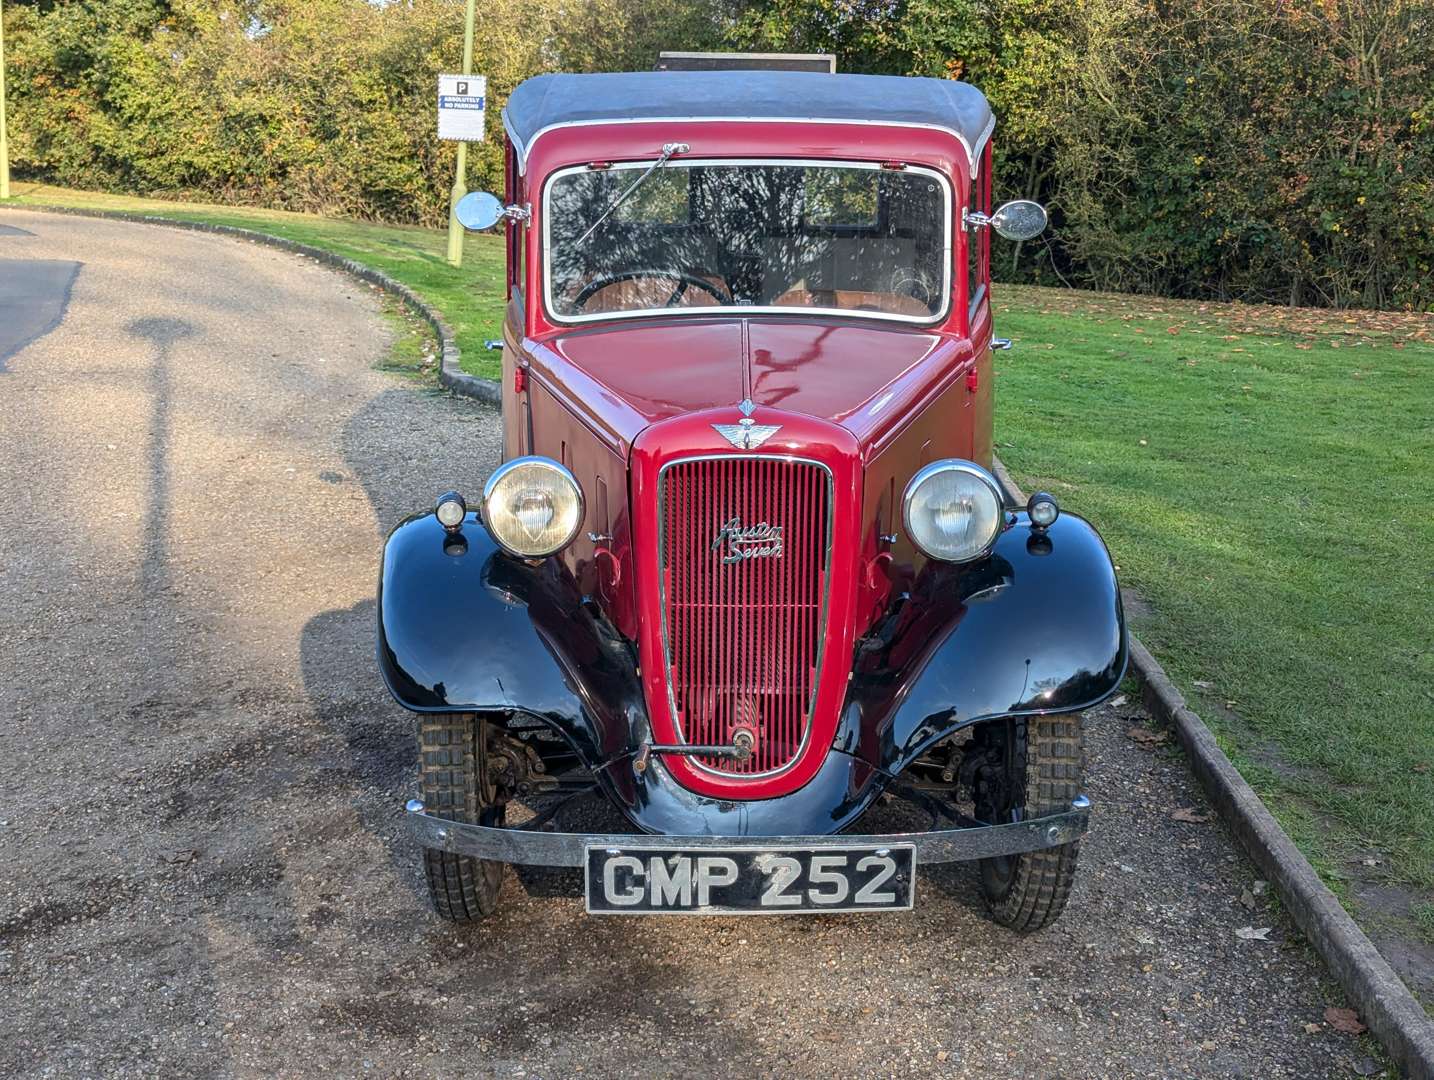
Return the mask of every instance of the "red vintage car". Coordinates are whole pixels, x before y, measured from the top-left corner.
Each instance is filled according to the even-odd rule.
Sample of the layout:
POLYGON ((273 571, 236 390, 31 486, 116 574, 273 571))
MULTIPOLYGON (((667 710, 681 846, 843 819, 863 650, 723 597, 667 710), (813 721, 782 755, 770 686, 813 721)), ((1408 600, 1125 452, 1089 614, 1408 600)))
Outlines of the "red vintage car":
POLYGON ((872 911, 912 906, 918 865, 975 859, 994 919, 1023 932, 1046 926, 1065 906, 1087 820, 1080 713, 1114 692, 1126 668, 1127 640, 1114 568, 1097 532, 1044 493, 1016 507, 992 474, 993 347, 989 276, 991 230, 1026 239, 1045 227, 1044 210, 1022 201, 991 211, 991 109, 969 83, 769 70, 538 76, 519 85, 505 108, 507 196, 469 195, 458 217, 473 229, 506 224, 508 305, 503 347, 503 460, 472 507, 454 491, 396 526, 385 546, 379 596, 378 664, 395 699, 418 714, 421 796, 407 806, 438 913, 459 921, 493 912, 506 863, 583 867, 591 913, 872 911), (559 831, 554 825, 574 798, 597 795, 622 811, 626 832, 559 831), (876 802, 901 828, 862 829, 876 802))

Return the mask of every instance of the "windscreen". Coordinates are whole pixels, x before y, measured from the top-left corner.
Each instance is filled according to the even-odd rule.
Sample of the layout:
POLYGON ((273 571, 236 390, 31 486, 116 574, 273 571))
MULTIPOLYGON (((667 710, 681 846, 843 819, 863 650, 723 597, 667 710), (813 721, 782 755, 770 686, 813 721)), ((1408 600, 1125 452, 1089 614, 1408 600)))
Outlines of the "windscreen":
POLYGON ((937 172, 840 163, 710 163, 673 161, 643 177, 651 162, 619 167, 586 166, 559 172, 547 184, 545 214, 549 311, 556 319, 569 321, 727 306, 785 311, 804 308, 926 323, 944 314, 950 294, 949 190, 937 172))

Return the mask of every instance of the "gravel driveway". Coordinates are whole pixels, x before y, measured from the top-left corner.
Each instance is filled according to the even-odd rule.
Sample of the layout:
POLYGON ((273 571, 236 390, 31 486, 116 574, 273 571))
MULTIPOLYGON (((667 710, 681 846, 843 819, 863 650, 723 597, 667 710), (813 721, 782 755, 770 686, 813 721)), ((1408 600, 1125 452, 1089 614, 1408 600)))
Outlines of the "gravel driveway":
POLYGON ((0 269, 20 260, 81 263, 62 323, 11 355, 0 378, 0 747, 6 772, 0 823, 0 1076, 575 1076, 1327 1077, 1372 1069, 1364 1045, 1322 1024, 1325 1006, 1345 1004, 1307 948, 1254 889, 1254 874, 1218 824, 1172 821, 1172 810, 1203 805, 1179 759, 1129 739, 1133 704, 1088 717, 1095 821, 1070 911, 1051 931, 1022 940, 984 918, 971 868, 921 870, 915 911, 892 916, 622 919, 585 917, 570 874, 508 875, 502 914, 481 928, 454 930, 428 914, 415 851, 400 833, 402 801, 413 793, 411 722, 381 689, 372 662, 373 585, 384 527, 450 485, 475 492, 497 456, 496 414, 375 369, 390 339, 369 288, 305 260, 239 241, 143 226, 11 211, 2 220, 34 235, 0 234, 0 269), (1266 941, 1239 938, 1241 927, 1273 927, 1266 941))

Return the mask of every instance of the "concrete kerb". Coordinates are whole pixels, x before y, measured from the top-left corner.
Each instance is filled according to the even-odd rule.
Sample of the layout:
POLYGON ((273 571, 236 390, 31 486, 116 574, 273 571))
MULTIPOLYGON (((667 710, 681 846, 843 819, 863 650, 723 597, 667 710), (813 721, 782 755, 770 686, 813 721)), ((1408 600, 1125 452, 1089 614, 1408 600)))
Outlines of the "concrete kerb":
POLYGON ((451 330, 439 314, 407 286, 372 268, 324 249, 253 230, 213 223, 198 222, 142 213, 49 205, 9 204, 5 208, 14 210, 63 214, 162 226, 235 237, 311 258, 377 287, 399 300, 430 327, 440 348, 439 380, 441 385, 455 393, 476 398, 492 405, 501 405, 501 392, 498 383, 462 372, 460 364, 461 354, 451 330))
MULTIPOLYGON (((1148 712, 1174 730, 1198 779, 1214 807, 1262 873, 1272 882, 1284 905, 1390 1056, 1412 1080, 1434 1080, 1434 1024, 1421 1005, 1325 884, 1219 746, 1217 740, 1145 646, 1131 634, 1131 672, 1141 684, 1142 701, 1148 712)), ((998 460, 994 472, 1013 500, 1023 504, 1027 499, 998 460)))

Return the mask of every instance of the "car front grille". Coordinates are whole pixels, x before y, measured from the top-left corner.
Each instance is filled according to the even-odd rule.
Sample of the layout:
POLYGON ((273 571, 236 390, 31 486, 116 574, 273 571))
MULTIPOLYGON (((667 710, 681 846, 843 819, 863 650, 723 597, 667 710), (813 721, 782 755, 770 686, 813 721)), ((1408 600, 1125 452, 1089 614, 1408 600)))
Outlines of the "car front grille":
POLYGON ((705 767, 725 774, 758 775, 782 769, 797 756, 809 727, 825 632, 832 480, 826 468, 814 462, 767 456, 726 456, 675 461, 663 469, 661 487, 662 624, 671 708, 683 740, 696 745, 730 745, 740 728, 752 731, 755 752, 745 761, 707 756, 695 759, 705 767))

